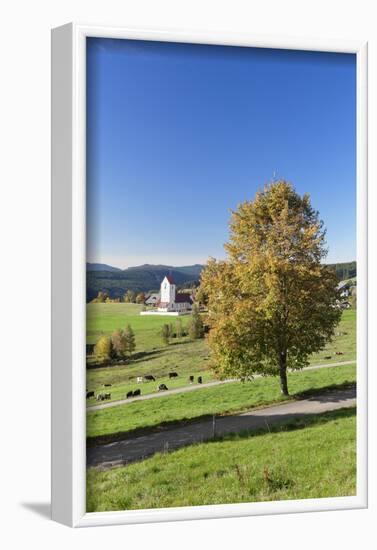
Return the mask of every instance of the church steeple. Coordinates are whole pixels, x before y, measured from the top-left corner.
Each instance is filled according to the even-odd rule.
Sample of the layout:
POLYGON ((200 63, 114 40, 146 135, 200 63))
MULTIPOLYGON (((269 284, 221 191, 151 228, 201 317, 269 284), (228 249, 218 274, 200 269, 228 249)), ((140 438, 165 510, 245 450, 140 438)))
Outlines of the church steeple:
POLYGON ((165 276, 161 284, 161 302, 171 304, 175 302, 176 292, 176 286, 170 274, 169 276, 165 276))

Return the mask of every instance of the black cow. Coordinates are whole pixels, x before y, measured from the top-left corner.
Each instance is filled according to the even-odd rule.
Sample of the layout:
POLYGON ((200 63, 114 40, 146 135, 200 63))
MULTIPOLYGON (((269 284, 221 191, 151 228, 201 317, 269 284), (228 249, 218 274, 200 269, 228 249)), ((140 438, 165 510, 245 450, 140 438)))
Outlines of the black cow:
POLYGON ((134 391, 133 392, 133 397, 139 396, 141 395, 141 391, 142 390, 138 389, 134 391))
POLYGON ((178 377, 178 373, 174 372, 170 372, 169 375, 169 379, 171 379, 177 377, 178 377))
POLYGON ((158 391, 164 391, 168 390, 168 387, 164 384, 160 384, 158 387, 158 391))
POLYGON ((132 390, 130 391, 126 394, 126 398, 130 398, 133 397, 133 392, 132 390))
POLYGON ((194 377, 195 376, 191 375, 189 377, 189 382, 190 384, 194 383, 194 377))
POLYGON ((87 391, 86 394, 86 399, 91 398, 89 397, 94 397, 94 391, 87 391))
POLYGON ((108 393, 104 394, 104 400, 112 399, 111 398, 111 393, 108 393))
POLYGON ((324 359, 327 360, 332 359, 332 356, 325 356, 324 359))
POLYGON ((103 387, 110 387, 113 385, 109 383, 105 383, 107 384, 103 384, 103 387))
POLYGON ((152 375, 145 375, 144 378, 147 381, 155 381, 155 377, 152 375))
POLYGON ((202 384, 202 376, 199 376, 198 379, 198 384, 202 384))

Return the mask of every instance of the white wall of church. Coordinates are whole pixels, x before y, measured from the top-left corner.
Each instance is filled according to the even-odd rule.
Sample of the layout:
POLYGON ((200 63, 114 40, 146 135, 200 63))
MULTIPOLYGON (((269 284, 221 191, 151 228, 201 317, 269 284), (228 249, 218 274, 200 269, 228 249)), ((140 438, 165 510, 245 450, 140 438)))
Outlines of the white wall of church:
POLYGON ((174 284, 170 284, 166 276, 162 281, 161 286, 161 302, 164 303, 171 303, 175 301, 175 286, 174 284))

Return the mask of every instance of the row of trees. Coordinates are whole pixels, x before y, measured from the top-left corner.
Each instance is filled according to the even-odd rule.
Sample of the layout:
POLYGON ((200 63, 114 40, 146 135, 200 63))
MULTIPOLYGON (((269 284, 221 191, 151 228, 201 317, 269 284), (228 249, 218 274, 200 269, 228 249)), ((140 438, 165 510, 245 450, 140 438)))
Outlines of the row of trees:
POLYGON ((103 361, 117 359, 115 358, 123 359, 131 357, 136 348, 135 335, 130 325, 127 325, 125 329, 116 329, 111 336, 101 336, 96 343, 93 353, 103 361))
POLYGON ((194 305, 191 317, 186 327, 183 326, 182 321, 179 317, 176 320, 174 326, 172 323, 168 324, 164 324, 161 328, 160 333, 163 343, 167 345, 172 338, 180 338, 187 335, 193 340, 203 338, 204 334, 204 327, 203 323, 198 307, 194 305))
POLYGON ((99 291, 96 298, 92 299, 92 303, 117 303, 121 302, 130 303, 144 304, 146 297, 145 293, 141 292, 137 293, 131 290, 127 290, 123 297, 111 298, 109 294, 105 291, 99 291))

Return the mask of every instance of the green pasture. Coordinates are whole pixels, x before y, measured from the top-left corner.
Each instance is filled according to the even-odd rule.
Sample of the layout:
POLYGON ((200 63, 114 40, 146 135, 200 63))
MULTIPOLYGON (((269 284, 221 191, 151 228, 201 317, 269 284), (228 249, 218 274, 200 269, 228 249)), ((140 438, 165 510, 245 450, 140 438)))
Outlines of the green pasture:
MULTIPOLYGON (((164 323, 175 323, 176 317, 168 316, 140 316, 143 306, 129 303, 91 303, 87 305, 87 316, 86 325, 87 343, 95 343, 100 336, 105 335, 110 335, 117 328, 125 328, 126 324, 130 324, 135 333, 137 341, 137 351, 148 351, 161 346, 161 339, 158 333, 164 323)), ((181 316, 182 321, 185 325, 187 317, 181 316)))
MULTIPOLYGON (((139 316, 142 306, 134 304, 121 303, 87 304, 87 341, 92 344, 102 335, 109 335, 117 328, 123 328, 129 323, 135 332, 136 350, 131 360, 108 366, 87 369, 87 390, 99 393, 105 391, 104 384, 112 384, 105 390, 111 393, 111 400, 123 399, 128 391, 140 388, 143 395, 156 392, 158 384, 165 383, 169 389, 188 385, 188 376, 194 375, 196 381, 198 376, 202 376, 204 383, 215 378, 208 367, 209 359, 209 350, 205 339, 192 341, 187 337, 171 340, 168 346, 162 343, 159 331, 164 323, 175 323, 176 318, 167 316, 139 316), (158 381, 136 384, 136 377, 152 374, 158 381), (169 380, 168 372, 178 372, 178 378, 169 380)), ((319 353, 312 356, 311 364, 321 364, 353 360, 356 356, 356 310, 345 310, 337 330, 335 338, 319 353)), ((184 326, 189 322, 189 316, 180 317, 184 326)), ((95 397, 86 401, 89 406, 95 404, 95 397)))
MULTIPOLYGON (((87 436, 89 444, 119 440, 129 436, 131 432, 148 429, 152 429, 177 422, 198 419, 207 415, 237 412, 285 400, 280 391, 278 379, 274 377, 264 377, 245 382, 230 382, 222 385, 198 389, 195 391, 171 395, 148 400, 137 401, 100 410, 87 412, 87 436)), ((330 387, 337 387, 350 383, 354 383, 356 379, 356 370, 355 365, 342 366, 289 373, 288 378, 289 389, 291 394, 290 399, 296 398, 304 392, 323 390, 330 387)))
POLYGON ((270 429, 271 433, 241 434, 184 448, 177 451, 157 455, 141 462, 103 472, 93 469, 87 471, 87 512, 207 505, 232 503, 347 496, 356 495, 356 440, 355 409, 343 409, 290 422, 288 426, 270 429))

